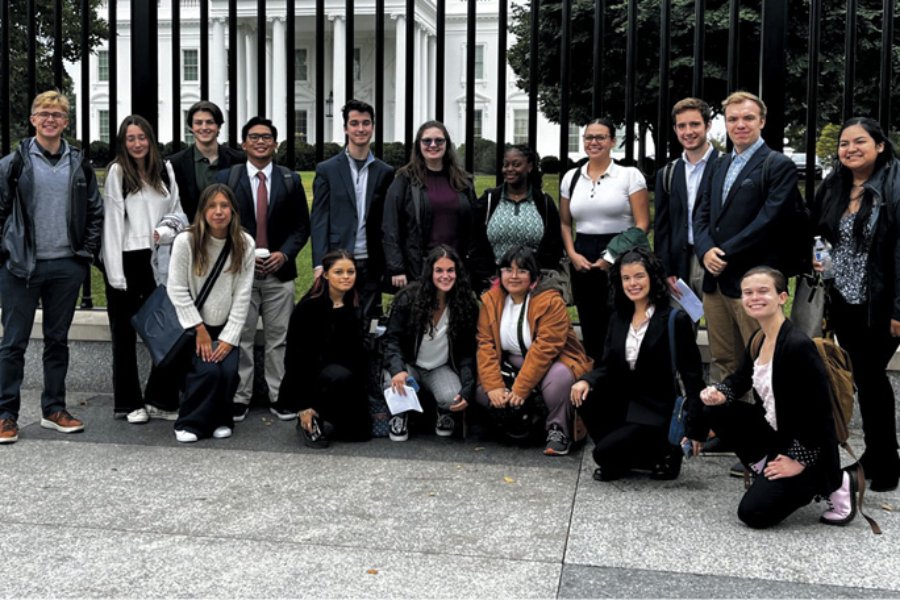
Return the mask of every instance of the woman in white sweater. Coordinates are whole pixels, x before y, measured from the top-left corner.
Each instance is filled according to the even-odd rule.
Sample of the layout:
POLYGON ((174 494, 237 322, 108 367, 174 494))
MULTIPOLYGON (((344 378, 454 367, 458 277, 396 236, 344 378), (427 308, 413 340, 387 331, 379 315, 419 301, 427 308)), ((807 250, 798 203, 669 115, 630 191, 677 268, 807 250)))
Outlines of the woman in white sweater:
POLYGON ((132 115, 123 120, 118 132, 116 156, 108 169, 104 195, 105 215, 101 250, 104 268, 113 357, 114 415, 131 423, 146 423, 151 416, 174 419, 178 391, 169 382, 172 378, 152 367, 145 392, 142 397, 136 354, 136 334, 131 324, 132 317, 156 287, 151 261, 155 226, 166 213, 181 212, 177 185, 171 165, 161 159, 151 126, 143 117, 132 115))
POLYGON ((223 184, 212 184, 201 193, 195 224, 175 238, 172 251, 167 290, 182 326, 195 332, 195 343, 185 345, 184 354, 173 361, 187 370, 183 376, 183 395, 175 430, 176 439, 181 442, 193 442, 202 437, 226 438, 231 435, 233 426, 232 403, 238 383, 238 348, 241 332, 248 310, 253 279, 255 246, 252 238, 242 230, 235 200, 231 190, 223 184), (224 265, 207 298, 199 310, 194 302, 222 252, 227 253, 224 265))

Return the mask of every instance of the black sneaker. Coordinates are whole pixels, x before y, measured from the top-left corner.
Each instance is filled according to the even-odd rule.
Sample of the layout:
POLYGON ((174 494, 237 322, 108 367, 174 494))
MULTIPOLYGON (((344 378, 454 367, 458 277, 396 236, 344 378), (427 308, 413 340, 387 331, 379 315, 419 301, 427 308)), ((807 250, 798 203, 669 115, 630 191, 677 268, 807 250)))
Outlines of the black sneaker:
POLYGON ((705 441, 701 448, 701 454, 706 455, 713 455, 734 454, 734 449, 732 445, 724 441, 720 437, 716 436, 705 441))
POLYGON ((557 424, 552 424, 548 432, 544 454, 550 456, 559 456, 568 455, 570 448, 570 442, 568 437, 557 424))
POLYGON ((673 450, 663 456, 661 460, 655 465, 650 474, 650 478, 654 480, 673 480, 677 478, 680 473, 683 458, 683 454, 680 450, 676 451, 673 450))
POLYGON ((245 404, 235 403, 233 405, 233 418, 234 422, 243 422, 245 419, 249 411, 249 405, 245 404))
POLYGON ((730 467, 729 472, 729 476, 737 478, 744 478, 747 470, 741 461, 738 461, 730 467))
POLYGON ((311 420, 311 426, 309 431, 302 427, 301 423, 298 419, 297 428, 301 433, 304 439, 304 443, 307 447, 315 449, 323 449, 329 447, 329 441, 322 428, 319 420, 317 416, 313 416, 311 420))
POLYGON ((442 437, 450 437, 454 433, 455 427, 455 421, 452 415, 448 412, 438 411, 435 429, 435 435, 442 437))
POLYGON ((408 415, 405 413, 393 416, 390 420, 390 425, 389 436, 392 441, 399 442, 407 441, 409 436, 408 427, 408 415))

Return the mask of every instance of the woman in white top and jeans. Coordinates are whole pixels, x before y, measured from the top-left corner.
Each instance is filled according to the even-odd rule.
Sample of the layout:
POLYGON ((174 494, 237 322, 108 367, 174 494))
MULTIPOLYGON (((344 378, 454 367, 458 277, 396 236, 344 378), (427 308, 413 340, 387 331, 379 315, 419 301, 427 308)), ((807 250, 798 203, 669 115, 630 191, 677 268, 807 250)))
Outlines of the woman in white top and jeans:
POLYGON ((618 234, 635 225, 647 232, 650 223, 648 194, 645 177, 637 168, 619 166, 612 161, 611 152, 616 143, 614 126, 610 120, 599 117, 588 124, 583 135, 585 151, 589 159, 582 167, 568 171, 562 179, 560 190, 560 212, 563 242, 572 266, 572 288, 586 351, 596 362, 601 359, 610 312, 608 270, 613 259, 604 255, 608 242, 618 234))
POLYGON ((212 184, 202 192, 194 225, 176 237, 173 245, 167 289, 181 324, 187 330, 195 330, 196 336, 194 343, 188 343, 174 363, 187 371, 179 378, 184 381, 182 401, 175 427, 176 439, 180 442, 195 442, 201 437, 227 438, 232 434, 233 422, 232 406, 239 379, 238 372, 239 342, 249 306, 255 264, 253 239, 241 229, 238 211, 232 191, 225 184, 212 184), (222 251, 228 252, 224 266, 199 312, 194 302, 222 251))
POLYGON ((151 261, 155 226, 166 213, 181 212, 177 185, 171 165, 161 159, 151 126, 143 117, 132 115, 123 120, 118 132, 116 157, 109 167, 104 190, 104 219, 101 251, 105 277, 113 357, 114 416, 126 418, 130 423, 146 423, 150 417, 148 410, 156 416, 165 416, 165 410, 177 405, 177 390, 168 383, 169 377, 152 367, 144 399, 142 396, 136 354, 136 332, 129 321, 156 287, 151 261))

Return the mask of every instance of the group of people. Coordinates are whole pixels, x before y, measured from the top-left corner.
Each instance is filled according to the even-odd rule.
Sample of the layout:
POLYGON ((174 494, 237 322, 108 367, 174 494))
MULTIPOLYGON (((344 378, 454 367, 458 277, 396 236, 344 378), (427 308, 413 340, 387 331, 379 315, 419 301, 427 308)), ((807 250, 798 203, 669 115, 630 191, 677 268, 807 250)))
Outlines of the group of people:
MULTIPOLYGON (((656 175, 652 251, 650 199, 643 174, 611 160, 617 136, 612 121, 595 118, 583 131, 585 162, 561 177, 559 206, 544 192, 537 154, 525 145, 508 146, 502 165, 503 183, 477 197, 471 176, 461 169, 447 128, 432 120, 419 127, 408 164, 395 171, 371 153, 375 109, 355 99, 341 109, 348 144, 341 153, 317 165, 310 211, 298 173, 274 164, 278 132, 270 120, 255 116, 242 127, 242 153, 216 142, 224 118, 218 106, 201 100, 187 112, 195 143, 164 161, 148 122, 136 114, 123 119, 102 195, 90 165, 61 136, 68 122, 69 101, 56 91, 35 98, 31 118, 36 133, 0 162, 0 292, 4 333, 0 349, 0 443, 15 442, 24 356, 38 302, 44 310, 44 385, 41 426, 70 434, 85 426, 65 409, 67 335, 79 287, 93 259, 104 273, 113 351, 114 416, 136 424, 155 418, 172 420, 177 441, 229 437, 246 414, 255 387, 265 388, 273 415, 295 423, 306 446, 323 449, 333 440, 367 440, 373 435, 373 386, 403 397, 413 391, 433 409, 435 434, 451 437, 471 416, 512 441, 542 436, 545 455, 566 455, 586 430, 594 442, 595 480, 610 481, 642 468, 654 479, 677 478, 684 459, 715 439, 730 444, 753 481, 739 507, 739 517, 753 528, 770 526, 818 496, 827 500, 826 524, 846 524, 855 516, 855 479, 841 469, 823 364, 811 339, 784 317, 788 279, 804 270, 828 271, 829 318, 839 342, 852 357, 865 438, 861 464, 875 491, 895 489, 900 476, 893 393, 885 370, 900 341, 900 281, 897 226, 900 215, 900 168, 890 141, 872 119, 851 119, 841 128, 837 165, 808 204, 800 197, 793 162, 764 143, 765 103, 751 93, 735 92, 721 105, 733 151, 719 154, 707 139, 713 112, 703 100, 687 97, 672 108, 673 128, 684 153, 656 175), (174 360, 153 368, 142 391, 132 318, 159 285, 163 285, 190 340, 174 360), (707 387, 692 319, 678 307, 680 278, 703 300, 712 361, 707 387), (295 306, 296 256, 310 239, 315 282, 295 306), (677 394, 685 395, 685 438, 673 444, 667 432, 677 394), (377 341, 368 331, 371 318, 381 316, 381 291, 395 293, 383 336, 377 341), (810 260, 813 233, 832 244, 831 264, 810 260), (265 382, 254 382, 254 352, 261 319, 265 382), (582 335, 576 335, 565 298, 570 285, 582 335), (798 214, 812 226, 797 233, 798 214)), ((413 410, 390 415, 387 434, 396 442, 408 440, 413 410)))

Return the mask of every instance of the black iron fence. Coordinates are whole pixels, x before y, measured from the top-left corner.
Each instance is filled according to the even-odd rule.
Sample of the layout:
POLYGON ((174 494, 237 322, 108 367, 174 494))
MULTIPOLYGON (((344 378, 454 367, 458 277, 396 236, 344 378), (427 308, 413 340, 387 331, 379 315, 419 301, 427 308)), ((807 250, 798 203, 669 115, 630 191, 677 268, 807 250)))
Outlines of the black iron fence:
MULTIPOLYGON (((887 131, 893 129, 891 82, 900 61, 895 40, 895 0, 543 0, 533 0, 517 13, 528 18, 525 60, 518 63, 517 75, 528 94, 527 142, 536 147, 539 109, 549 106, 558 123, 569 123, 573 107, 573 66, 578 66, 576 87, 585 88, 584 60, 590 60, 590 114, 599 115, 620 107, 616 120, 624 124, 626 160, 635 159, 635 131, 653 130, 656 166, 676 152, 669 123, 669 108, 685 91, 714 103, 737 88, 758 92, 770 107, 764 137, 772 148, 783 148, 786 106, 805 105, 805 144, 808 190, 814 185, 815 138, 823 116, 836 110, 822 100, 822 30, 836 15, 844 24, 842 51, 828 47, 826 67, 839 58, 843 65, 842 77, 824 82, 830 91, 841 88, 840 117, 849 118, 857 106, 861 13, 868 31, 879 31, 877 117, 887 131), (791 26, 805 15, 805 73, 797 71, 797 55, 789 67, 791 26), (657 59, 656 89, 638 88, 639 76, 657 59), (786 88, 786 80, 805 78, 805 96, 786 88), (656 104, 656 119, 643 118, 637 111, 649 101, 656 104), (544 59, 549 53, 559 57, 558 72, 548 74, 544 59), (659 41, 652 57, 638 41, 649 38, 659 41), (692 37, 691 48, 672 44, 687 31, 692 37), (690 57, 689 90, 684 75, 686 58, 690 57), (711 59, 726 56, 724 72, 711 59), (549 19, 554 30, 548 39, 543 28, 549 19), (624 47, 624 72, 617 63, 624 47)), ((108 132, 116 132, 118 121, 118 61, 117 2, 96 0, 3 0, 0 9, 0 150, 6 155, 11 148, 10 99, 32 98, 37 91, 37 49, 52 45, 53 82, 63 87, 64 34, 76 24, 65 15, 79 14, 80 98, 89 99, 92 10, 108 23, 108 132), (11 62, 11 31, 26 30, 24 70, 11 62), (52 10, 52 29, 38 28, 39 16, 45 17, 52 10), (10 86, 26 88, 27 94, 11 95, 10 86)), ((210 97, 210 0, 130 0, 131 112, 145 116, 157 128, 160 93, 171 94, 173 140, 182 138, 181 85, 181 8, 199 9, 199 73, 201 98, 210 97), (171 17, 171 80, 158 58, 159 13, 166 6, 171 17)), ((315 0, 311 17, 309 2, 256 0, 256 28, 265 32, 266 20, 276 14, 285 21, 284 47, 271 50, 284 53, 284 71, 270 76, 286 80, 286 97, 271 100, 296 107, 295 82, 296 25, 302 18, 314 22, 316 55, 315 82, 316 161, 322 160, 325 141, 325 0, 315 0)), ((433 118, 444 120, 447 62, 454 49, 446 47, 446 0, 406 0, 405 4, 390 3, 392 13, 405 17, 404 91, 402 140, 408 153, 415 128, 414 90, 422 70, 416 66, 413 40, 417 11, 434 11, 435 32, 433 118)), ((238 74, 239 15, 246 18, 249 1, 215 0, 217 6, 227 5, 228 85, 227 132, 232 145, 238 138, 238 94, 241 80, 238 74)), ((476 92, 476 30, 480 8, 478 0, 464 0, 467 6, 465 57, 465 147, 474 148, 476 92)), ((507 141, 507 24, 510 19, 508 0, 499 0, 495 82, 496 140, 507 141)), ((374 0, 374 105, 378 116, 385 113, 386 0, 374 0)), ((345 51, 344 97, 354 97, 355 0, 343 0, 345 51)), ((267 106, 266 36, 257 36, 255 80, 243 83, 255 87, 257 106, 267 106)), ((77 135, 89 153, 91 109, 85 100, 77 117, 77 135)), ((381 157, 385 140, 384 119, 377 120, 374 150, 381 157)), ((560 127, 559 158, 569 156, 568 127, 560 127)), ((294 136, 288 135, 287 164, 294 164, 296 150, 294 136)), ((287 131, 296 131, 295 111, 286 109, 287 131)), ((474 152, 466 152, 466 169, 473 170, 474 152)), ((497 143, 496 163, 502 162, 503 143, 497 143)), ((871 72, 872 56, 865 57, 865 67, 871 72)), ((338 107, 345 98, 332 99, 338 107)), ((870 33, 864 41, 871 47, 870 33)))

